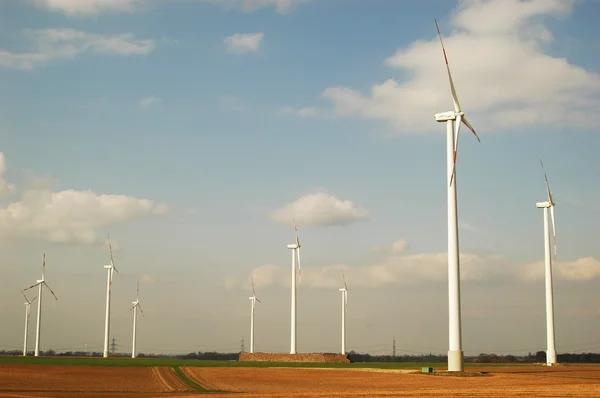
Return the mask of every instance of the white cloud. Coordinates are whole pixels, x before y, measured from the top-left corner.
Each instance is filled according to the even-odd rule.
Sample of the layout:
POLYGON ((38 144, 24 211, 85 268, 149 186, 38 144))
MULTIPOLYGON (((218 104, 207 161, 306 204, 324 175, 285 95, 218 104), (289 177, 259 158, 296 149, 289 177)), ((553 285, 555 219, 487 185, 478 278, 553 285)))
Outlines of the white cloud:
POLYGON ((152 96, 148 96, 143 98, 139 101, 139 105, 140 109, 145 110, 155 105, 159 100, 159 98, 153 95, 152 96))
POLYGON ((199 1, 218 5, 227 9, 240 9, 245 12, 253 12, 263 8, 274 7, 277 12, 281 14, 288 14, 292 9, 298 5, 312 1, 313 0, 199 0, 199 1))
MULTIPOLYGON (((447 253, 427 253, 411 255, 400 255, 394 252, 394 248, 398 242, 407 243, 398 240, 392 247, 391 254, 373 263, 360 266, 348 266, 341 264, 333 264, 322 267, 303 267, 302 285, 306 287, 334 289, 341 286, 340 270, 343 269, 350 289, 354 287, 363 287, 370 288, 439 282, 443 283, 447 281, 447 253)), ((509 280, 532 281, 544 281, 544 263, 519 264, 506 259, 499 255, 488 253, 469 253, 463 252, 460 257, 461 263, 461 278, 462 282, 509 280)), ((554 266, 554 278, 573 281, 583 281, 600 278, 600 261, 591 257, 568 262, 560 262, 554 266)), ((286 288, 290 286, 289 267, 277 267, 273 265, 263 265, 252 270, 251 274, 256 286, 265 287, 273 285, 286 288)), ((238 284, 244 286, 250 282, 238 284)))
POLYGON ((146 273, 144 275, 143 273, 140 279, 140 280, 143 284, 150 285, 154 284, 155 280, 155 278, 150 275, 146 273))
POLYGON ((241 34, 237 33, 227 37, 223 40, 226 46, 227 50, 231 53, 241 53, 254 52, 258 51, 264 37, 264 33, 251 33, 241 34))
POLYGON ((408 244, 406 240, 402 239, 395 241, 392 245, 392 253, 397 254, 404 252, 408 247, 408 244))
MULTIPOLYGON (((586 128, 595 125, 594 115, 600 110, 600 76, 570 63, 565 59, 548 56, 543 48, 553 41, 551 31, 538 21, 542 17, 567 15, 571 9, 573 1, 553 0, 464 0, 451 17, 450 23, 454 30, 443 36, 454 80, 461 103, 476 129, 489 130, 500 127, 505 130, 526 125, 552 125, 557 123, 586 128)), ((431 20, 431 36, 426 40, 417 40, 385 60, 388 66, 399 69, 410 78, 404 81, 390 79, 373 85, 370 93, 363 93, 344 86, 328 87, 321 95, 333 103, 332 112, 339 116, 357 116, 367 119, 389 121, 399 132, 408 133, 438 130, 432 114, 452 109, 452 102, 441 47, 431 20)))
MULTIPOLYGON (((594 279, 600 277, 600 261, 592 257, 586 257, 572 261, 562 262, 560 261, 553 265, 553 276, 562 279, 574 281, 584 281, 594 279)), ((545 278, 544 277, 545 268, 543 260, 539 262, 528 264, 523 267, 520 276, 526 280, 537 280, 545 278)))
POLYGON ((241 99, 234 96, 226 95, 228 96, 223 96, 220 101, 222 106, 227 110, 239 112, 244 110, 246 109, 246 105, 244 103, 241 99))
POLYGON ((68 28, 50 28, 37 30, 28 29, 23 31, 23 35, 31 45, 32 50, 27 52, 13 52, 0 49, 0 67, 29 70, 57 59, 71 59, 80 54, 88 52, 97 54, 125 56, 132 55, 144 55, 153 51, 155 47, 155 41, 147 39, 141 40, 135 38, 133 34, 127 33, 116 35, 106 35, 94 34, 68 28))
POLYGON ((341 200, 334 196, 323 193, 305 195, 279 209, 272 211, 270 217, 277 222, 286 225, 293 225, 293 219, 294 217, 298 225, 317 225, 321 226, 338 225, 343 225, 364 219, 369 215, 366 210, 356 207, 354 203, 348 200, 341 200))
POLYGON ((60 12, 70 16, 87 16, 96 15, 105 12, 133 12, 136 6, 140 5, 145 0, 21 0, 21 2, 32 4, 40 8, 56 12, 60 12))
MULTIPOLYGON (((19 201, 11 203, 0 209, 0 238, 37 238, 57 243, 83 243, 90 244, 96 242, 98 238, 97 229, 103 229, 124 222, 149 216, 162 214, 167 211, 167 206, 147 199, 141 199, 130 196, 97 194, 91 191, 66 190, 54 192, 46 188, 29 188, 24 190, 19 201)), ((103 240, 106 236, 102 232, 103 240)))
MULTIPOLYGON (((371 263, 358 266, 349 266, 342 264, 333 264, 319 267, 309 266, 303 267, 302 285, 306 287, 334 289, 341 286, 340 270, 344 270, 349 288, 358 287, 372 288, 376 287, 405 285, 447 281, 447 253, 403 254, 409 243, 401 239, 388 246, 382 247, 379 251, 384 254, 380 259, 371 263)), ((465 282, 480 281, 514 280, 523 281, 542 281, 544 277, 544 261, 525 264, 515 262, 493 253, 462 252, 460 258, 461 280, 465 282)), ((257 288, 272 286, 289 287, 291 283, 287 266, 276 266, 272 264, 266 264, 252 269, 249 276, 241 282, 231 277, 227 277, 226 284, 231 289, 239 287, 250 289, 250 281, 253 280, 257 288)), ((600 278, 600 261, 592 257, 586 257, 571 261, 559 262, 553 265, 553 278, 571 281, 584 281, 600 278)))
POLYGON ((8 182, 4 179, 4 175, 7 170, 6 160, 4 154, 0 151, 0 197, 7 195, 13 194, 16 190, 15 185, 8 182))
POLYGON ((281 110, 282 113, 287 114, 291 114, 299 116, 305 118, 303 117, 308 117, 317 116, 319 110, 315 107, 303 107, 299 108, 287 107, 283 107, 281 110))

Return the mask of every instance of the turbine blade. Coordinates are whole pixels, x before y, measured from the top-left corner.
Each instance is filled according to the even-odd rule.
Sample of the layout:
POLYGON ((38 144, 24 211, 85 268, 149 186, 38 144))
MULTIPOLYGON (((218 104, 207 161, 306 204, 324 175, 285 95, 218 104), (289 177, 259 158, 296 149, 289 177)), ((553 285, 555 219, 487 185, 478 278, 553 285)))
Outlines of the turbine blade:
POLYGON ((33 296, 35 297, 31 300, 30 304, 34 302, 37 298, 37 296, 33 296))
POLYGON ((24 293, 23 289, 22 291, 21 289, 21 293, 25 299, 28 304, 31 304, 31 302, 24 293))
POLYGON ((46 259, 46 257, 45 253, 43 253, 43 257, 42 272, 42 280, 44 280, 45 276, 46 259))
POLYGON ((348 301, 347 296, 348 298, 347 291, 346 289, 344 292, 345 308, 346 313, 347 311, 347 305, 348 301))
POLYGON ((141 304, 137 303, 139 304, 137 304, 139 308, 142 315, 145 316, 143 310, 141 306, 141 304))
POLYGON ((297 246, 300 247, 300 244, 299 235, 295 219, 295 217, 293 217, 294 229, 295 229, 296 241, 297 246))
MULTIPOLYGON (((556 258, 556 236, 555 223, 554 206, 551 206, 550 208, 552 225, 553 233, 553 241, 554 255, 556 258)), ((555 257, 555 261, 556 263, 556 259, 555 257)))
POLYGON ((457 154, 459 140, 460 128, 462 117, 461 115, 458 115, 454 123, 455 132, 454 133, 454 145, 453 162, 452 175, 451 173, 450 185, 451 187, 454 180, 456 170, 456 166, 457 154))
POLYGON ((544 174, 546 184, 547 188, 548 200, 552 206, 554 205, 554 201, 553 200, 551 191, 548 180, 544 165, 543 164, 542 160, 540 158, 540 161, 544 174))
POLYGON ((253 281, 253 279, 251 279, 252 288, 253 292, 253 296, 256 296, 255 289, 253 281))
POLYGON ((37 283, 36 283, 22 290, 24 292, 39 285, 39 284, 43 282, 39 282, 37 283))
POLYGON ((118 274, 118 271, 115 266, 114 263, 113 253, 112 246, 109 233, 107 233, 107 237, 109 246, 110 258, 111 263, 112 267, 117 271, 118 274))
POLYGON ((57 300, 58 300, 57 296, 55 294, 45 281, 43 282, 42 282, 50 292, 55 298, 57 300))
POLYGON ((139 302, 139 281, 137 281, 137 291, 136 298, 139 302))
POLYGON ((136 306, 137 305, 133 305, 130 309, 131 312, 136 306))
POLYGON ((346 285, 345 275, 343 269, 341 270, 344 284, 344 285, 347 290, 347 283, 346 285))
POLYGON ((436 27, 439 39, 441 44, 446 65, 448 75, 452 94, 454 105, 455 112, 461 112, 460 104, 459 103, 455 88, 451 74, 447 57, 445 49, 442 38, 437 21, 438 20, 434 20, 436 27))
POLYGON ((462 117, 462 123, 464 123, 471 131, 475 136, 477 138, 478 142, 482 142, 481 141, 478 135, 473 127, 468 121, 464 115, 462 117))
POLYGON ((299 283, 301 283, 301 271, 300 254, 300 248, 299 246, 296 250, 297 257, 298 273, 299 279, 299 283))
POLYGON ((260 303, 262 303, 261 300, 260 300, 257 298, 255 298, 256 301, 260 303))

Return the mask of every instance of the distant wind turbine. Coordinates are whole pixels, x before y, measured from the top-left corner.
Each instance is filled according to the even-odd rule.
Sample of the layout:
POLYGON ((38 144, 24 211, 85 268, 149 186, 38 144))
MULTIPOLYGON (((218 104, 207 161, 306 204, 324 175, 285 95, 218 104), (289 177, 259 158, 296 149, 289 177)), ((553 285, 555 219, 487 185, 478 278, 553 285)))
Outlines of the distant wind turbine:
POLYGON ((45 271, 46 263, 45 252, 43 256, 42 273, 42 278, 36 281, 36 283, 25 289, 23 289, 23 293, 24 292, 38 285, 38 300, 37 319, 36 332, 35 351, 34 356, 39 356, 40 339, 41 321, 42 297, 42 293, 43 291, 42 286, 46 287, 54 297, 57 301, 58 299, 52 290, 48 285, 45 280, 45 271))
POLYGON ((103 357, 107 359, 109 352, 109 343, 110 321, 110 303, 111 289, 113 274, 113 270, 118 272, 114 264, 113 256, 112 247, 109 234, 107 236, 110 254, 110 264, 103 267, 107 270, 107 281, 106 302, 105 325, 104 348, 103 357))
POLYGON ((143 316, 144 314, 141 305, 139 301, 139 280, 137 283, 137 288, 136 301, 132 302, 133 306, 129 311, 133 311, 133 331, 132 354, 132 358, 136 358, 136 334, 137 316, 137 312, 138 306, 143 316))
POLYGON ((294 226, 296 237, 296 242, 293 244, 288 244, 287 248, 292 250, 292 276, 291 299, 291 343, 290 354, 296 354, 297 350, 297 341, 296 337, 297 329, 297 325, 296 282, 296 262, 297 260, 298 272, 298 276, 300 276, 300 243, 298 231, 296 225, 295 218, 294 221, 294 226))
POLYGON ((554 316, 553 293, 552 260, 552 245, 554 249, 554 261, 556 264, 556 238, 555 225, 554 208, 555 204, 553 199, 545 169, 541 159, 540 161, 545 179, 548 197, 547 201, 535 203, 537 208, 543 208, 544 224, 545 267, 546 312, 547 334, 547 342, 546 361, 548 366, 551 366, 557 362, 555 346, 554 316), (549 228, 548 209, 550 209, 550 213, 552 225, 553 238, 551 244, 551 237, 549 228))
POLYGON ((439 113, 434 116, 436 121, 446 123, 447 135, 447 161, 448 195, 447 199, 448 215, 448 275, 449 297, 449 336, 448 371, 464 371, 464 357, 462 347, 460 297, 460 270, 457 202, 456 179, 456 163, 459 135, 461 123, 471 130, 479 142, 479 137, 472 126, 467 120, 460 106, 450 71, 448 61, 437 21, 435 21, 437 32, 442 48, 451 90, 454 106, 454 111, 439 113))
POLYGON ((342 343, 341 354, 346 354, 346 320, 347 304, 348 290, 343 269, 342 271, 342 278, 343 276, 344 287, 339 289, 342 294, 342 332, 342 343))
POLYGON ((256 302, 261 302, 256 296, 254 284, 252 279, 252 284, 253 296, 249 297, 249 298, 251 302, 251 321, 250 340, 250 353, 254 353, 254 311, 256 302))
POLYGON ((20 291, 25 299, 25 324, 24 339, 23 356, 27 356, 28 327, 30 315, 31 307, 32 302, 37 298, 37 296, 35 297, 30 301, 24 293, 24 291, 20 291))

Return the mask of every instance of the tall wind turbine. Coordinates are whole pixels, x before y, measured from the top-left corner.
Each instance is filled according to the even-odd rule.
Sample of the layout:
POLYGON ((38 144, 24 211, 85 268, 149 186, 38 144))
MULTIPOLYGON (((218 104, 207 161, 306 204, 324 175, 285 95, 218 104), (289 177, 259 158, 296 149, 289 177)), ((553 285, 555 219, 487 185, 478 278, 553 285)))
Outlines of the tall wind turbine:
POLYGON ((252 284, 253 296, 249 297, 249 298, 251 302, 251 315, 250 342, 250 353, 254 353, 254 311, 256 303, 257 302, 261 302, 256 296, 254 284, 252 279, 252 284))
POLYGON ((132 302, 133 306, 129 311, 133 311, 133 331, 132 354, 132 358, 136 358, 136 334, 137 316, 137 312, 138 306, 143 316, 143 311, 141 305, 139 301, 139 282, 138 280, 137 285, 136 301, 132 302))
POLYGON ((344 287, 339 289, 342 294, 342 343, 341 354, 346 354, 346 320, 345 316, 347 311, 347 298, 348 290, 343 269, 342 274, 344 285, 344 287))
POLYGON ((103 357, 107 359, 109 352, 109 342, 110 320, 110 301, 111 289, 113 274, 113 270, 119 272, 114 265, 112 247, 109 234, 107 234, 108 241, 110 254, 110 264, 103 267, 107 270, 107 280, 106 303, 105 325, 104 348, 103 357))
POLYGON ((456 161, 460 128, 462 123, 473 132, 479 142, 479 137, 472 126, 467 120, 460 106, 450 71, 448 61, 437 21, 435 21, 438 35, 442 48, 451 90, 454 107, 454 111, 439 113, 434 116, 436 121, 446 123, 447 137, 447 162, 448 194, 447 198, 448 214, 448 275, 449 297, 449 338, 448 371, 464 371, 464 362, 462 346, 461 327, 460 292, 460 271, 457 202, 456 179, 456 161))
POLYGON ((547 341, 546 362, 549 367, 557 362, 555 346, 554 316, 553 293, 553 287, 551 251, 551 245, 554 247, 554 258, 556 263, 556 235, 555 230, 554 203, 547 176, 542 161, 540 160, 545 179, 547 189, 548 201, 535 203, 537 208, 543 208, 544 224, 545 267, 546 312, 547 334, 547 341), (550 209, 550 213, 552 224, 553 239, 551 244, 551 237, 549 228, 548 209, 550 209))
POLYGON ((21 291, 22 294, 25 299, 25 324, 24 339, 23 356, 27 356, 27 351, 28 329, 30 315, 31 307, 32 302, 37 298, 37 296, 35 297, 30 301, 24 293, 25 292, 21 291))
POLYGON ((296 338, 297 326, 297 315, 296 308, 297 310, 296 299, 296 262, 298 266, 298 273, 300 276, 300 246, 299 236, 294 218, 294 225, 296 237, 296 242, 293 244, 288 244, 287 248, 292 250, 292 277, 291 300, 291 343, 290 354, 296 354, 297 350, 297 342, 296 338))
POLYGON ((39 345, 40 339, 41 319, 42 297, 43 290, 42 286, 46 287, 54 297, 57 301, 58 299, 52 290, 48 285, 45 280, 45 266, 46 268, 45 252, 43 256, 42 273, 42 278, 36 281, 36 283, 25 289, 23 289, 23 292, 32 288, 38 285, 38 300, 37 319, 36 332, 35 351, 34 355, 39 357, 39 345))

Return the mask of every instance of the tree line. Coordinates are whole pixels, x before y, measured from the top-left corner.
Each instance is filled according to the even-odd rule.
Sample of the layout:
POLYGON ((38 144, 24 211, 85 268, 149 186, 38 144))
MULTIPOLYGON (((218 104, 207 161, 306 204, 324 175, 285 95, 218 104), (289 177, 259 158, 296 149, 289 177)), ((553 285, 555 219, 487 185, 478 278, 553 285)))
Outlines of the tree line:
MULTIPOLYGON (((352 351, 347 354, 351 362, 405 362, 440 363, 447 362, 447 356, 434 354, 402 355, 374 355, 352 351)), ((465 356, 465 362, 470 363, 544 363, 546 359, 546 353, 542 350, 522 356, 508 355, 500 355, 493 353, 482 353, 476 356, 465 356)), ((164 358, 210 360, 238 360, 239 353, 199 352, 178 355, 139 353, 137 358, 164 358)), ((600 353, 563 353, 557 355, 557 362, 562 363, 600 363, 600 353)), ((50 349, 45 351, 40 351, 41 356, 89 357, 102 357, 102 352, 67 351, 58 353, 50 349)), ((0 356, 22 356, 22 350, 0 350, 0 356)), ((131 353, 113 353, 110 357, 129 357, 131 353)), ((33 356, 33 351, 28 354, 33 356)))

